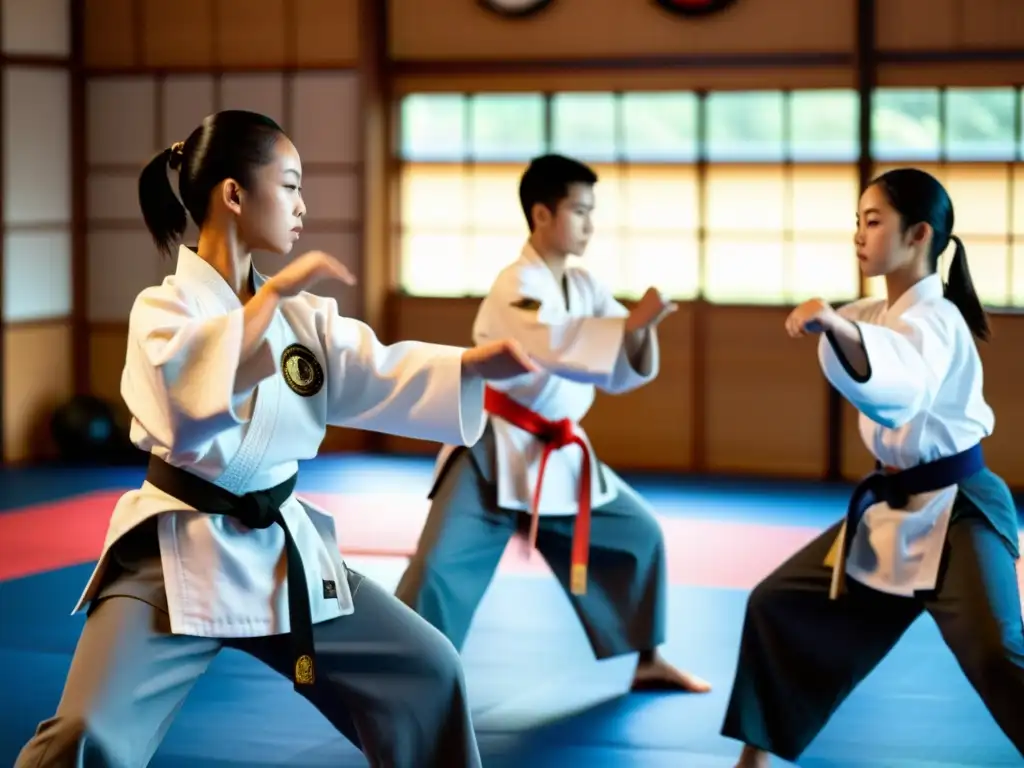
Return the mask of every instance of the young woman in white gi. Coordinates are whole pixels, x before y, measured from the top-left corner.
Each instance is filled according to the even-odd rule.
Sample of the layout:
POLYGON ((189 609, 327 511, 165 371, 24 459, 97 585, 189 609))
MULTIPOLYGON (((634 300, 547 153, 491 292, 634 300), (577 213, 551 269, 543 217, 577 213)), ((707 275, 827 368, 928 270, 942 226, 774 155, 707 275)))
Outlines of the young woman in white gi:
POLYGON ((995 416, 982 395, 982 365, 972 335, 987 339, 987 319, 972 284, 963 243, 953 235, 954 206, 936 178, 914 168, 887 172, 871 183, 860 198, 855 246, 863 274, 886 277, 887 299, 862 299, 837 311, 818 298, 796 307, 785 324, 791 337, 821 332, 818 353, 824 375, 858 411, 861 437, 878 462, 878 470, 857 487, 846 517, 784 563, 753 590, 747 606, 736 676, 722 733, 745 743, 739 767, 767 766, 770 753, 794 762, 860 681, 869 674, 923 611, 930 614, 969 680, 1006 736, 1024 754, 1024 639, 1015 563, 1018 556, 1018 525, 1014 502, 1005 483, 985 467, 980 442, 992 433, 995 416), (937 272, 938 259, 952 241, 956 246, 945 285, 937 272))
POLYGON ((707 692, 711 687, 698 677, 676 669, 657 652, 665 637, 667 582, 663 533, 648 505, 617 474, 596 458, 580 422, 591 407, 597 388, 614 395, 635 390, 657 377, 659 357, 656 327, 676 307, 652 287, 630 312, 587 269, 566 265, 569 255, 582 255, 591 236, 596 174, 587 166, 566 156, 550 155, 534 159, 522 177, 518 194, 531 233, 518 259, 501 271, 481 305, 473 329, 474 342, 485 345, 498 338, 514 337, 543 369, 488 388, 487 407, 491 420, 482 440, 470 450, 444 448, 439 458, 430 512, 414 556, 396 593, 461 649, 476 610, 513 533, 521 528, 546 560, 566 592, 599 660, 628 653, 639 655, 632 689, 707 692))
POLYGON ((17 767, 140 768, 148 763, 189 691, 223 646, 244 650, 294 681, 295 688, 379 768, 455 768, 480 765, 457 653, 439 631, 342 562, 332 516, 293 494, 298 461, 315 457, 327 425, 341 425, 430 440, 473 444, 483 432, 484 379, 519 375, 533 366, 512 341, 469 350, 410 341, 384 347, 365 324, 342 316, 335 301, 305 292, 320 279, 352 280, 337 260, 318 251, 302 255, 269 279, 252 271, 252 250, 288 254, 299 237, 304 213, 300 156, 279 127, 265 116, 232 110, 209 117, 183 142, 158 154, 142 172, 138 189, 144 218, 159 247, 169 255, 186 228, 186 210, 201 229, 197 248, 179 247, 175 274, 139 295, 131 312, 121 393, 132 414, 131 440, 151 455, 147 482, 121 498, 113 513, 102 556, 77 608, 89 611, 56 715, 42 723, 17 760, 17 767), (168 167, 178 170, 179 202, 168 180, 168 167))

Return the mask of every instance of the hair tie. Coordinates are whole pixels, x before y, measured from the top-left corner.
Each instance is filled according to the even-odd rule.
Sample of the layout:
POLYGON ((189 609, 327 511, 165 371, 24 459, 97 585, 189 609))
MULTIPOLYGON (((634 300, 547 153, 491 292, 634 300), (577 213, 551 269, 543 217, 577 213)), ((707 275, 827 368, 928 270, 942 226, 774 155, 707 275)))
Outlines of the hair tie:
POLYGON ((173 170, 179 170, 183 162, 184 148, 184 142, 179 141, 171 145, 170 150, 170 156, 168 160, 169 167, 173 170))

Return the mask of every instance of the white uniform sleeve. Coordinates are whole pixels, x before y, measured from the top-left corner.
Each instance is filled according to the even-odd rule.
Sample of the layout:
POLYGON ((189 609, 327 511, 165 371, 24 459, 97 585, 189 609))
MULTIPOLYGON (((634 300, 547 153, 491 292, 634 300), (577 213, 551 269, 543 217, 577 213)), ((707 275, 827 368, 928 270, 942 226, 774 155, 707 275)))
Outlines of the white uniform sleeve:
POLYGON ((883 427, 896 430, 932 404, 952 364, 956 349, 957 338, 955 325, 940 311, 924 306, 925 311, 908 312, 901 317, 896 329, 858 320, 856 310, 847 315, 860 332, 868 363, 867 375, 862 378, 853 373, 845 359, 825 334, 819 341, 819 359, 823 372, 832 385, 859 411, 883 427))
POLYGON ((219 433, 244 422, 236 410, 251 395, 259 383, 276 372, 276 362, 266 340, 244 363, 240 363, 243 334, 243 308, 212 318, 201 317, 175 286, 166 284, 143 291, 135 301, 130 315, 126 363, 122 376, 121 393, 132 415, 152 438, 177 453, 198 451, 219 433))
POLYGON ((473 330, 474 342, 479 345, 504 338, 515 338, 537 363, 550 372, 565 379, 605 387, 611 382, 617 361, 622 352, 625 317, 612 315, 597 317, 573 317, 568 314, 554 287, 546 284, 550 277, 540 273, 539 269, 521 268, 507 270, 501 274, 480 306, 473 330))
MULTIPOLYGON (((617 357, 610 380, 601 388, 612 394, 623 394, 634 390, 654 380, 658 376, 660 365, 660 353, 656 328, 643 330, 642 343, 632 360, 623 348, 617 357)), ((599 317, 611 317, 626 318, 630 312, 612 294, 605 285, 591 278, 595 296, 595 315, 599 317)))
POLYGON ((482 436, 486 422, 483 407, 485 382, 481 379, 463 376, 461 358, 465 348, 412 341, 383 345, 370 327, 360 321, 340 316, 334 299, 315 299, 318 331, 327 361, 327 424, 453 445, 473 446, 482 436))

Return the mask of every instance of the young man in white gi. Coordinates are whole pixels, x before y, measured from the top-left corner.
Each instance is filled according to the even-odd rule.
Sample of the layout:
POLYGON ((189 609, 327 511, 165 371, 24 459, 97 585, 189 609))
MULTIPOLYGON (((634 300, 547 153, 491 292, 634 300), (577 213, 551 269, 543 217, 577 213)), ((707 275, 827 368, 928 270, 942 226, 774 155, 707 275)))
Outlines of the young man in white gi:
POLYGON ((657 653, 665 637, 667 582, 662 529, 645 503, 617 474, 597 460, 580 423, 592 404, 596 388, 613 395, 632 391, 655 379, 659 366, 656 325, 676 308, 651 287, 630 313, 584 268, 566 266, 569 255, 582 255, 591 236, 596 174, 588 166, 566 157, 551 155, 535 159, 521 178, 520 199, 531 233, 518 259, 501 272, 481 306, 472 332, 477 345, 502 337, 516 338, 542 370, 489 386, 484 404, 491 418, 484 436, 472 449, 446 446, 439 457, 431 509, 415 555, 397 588, 397 596, 445 634, 458 649, 462 647, 476 609, 514 532, 524 528, 563 586, 599 660, 632 652, 639 654, 632 690, 709 691, 709 683, 673 667, 657 653))

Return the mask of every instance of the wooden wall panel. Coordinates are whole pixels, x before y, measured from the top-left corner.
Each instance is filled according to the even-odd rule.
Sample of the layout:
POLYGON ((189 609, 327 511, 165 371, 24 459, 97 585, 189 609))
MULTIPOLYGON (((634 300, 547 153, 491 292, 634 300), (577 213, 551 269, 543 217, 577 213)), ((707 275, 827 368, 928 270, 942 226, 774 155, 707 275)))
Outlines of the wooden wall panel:
POLYGON ((1019 48, 1024 46, 1024 10, 1018 0, 970 0, 970 2, 962 2, 960 8, 963 25, 961 34, 964 47, 983 49, 988 48, 1019 48))
MULTIPOLYGON (((214 22, 211 0, 176 0, 169 2, 162 0, 146 0, 136 6, 140 16, 142 36, 139 42, 140 65, 148 67, 176 67, 205 68, 215 64, 217 48, 215 36, 217 28, 214 22)), ((94 0, 88 4, 90 8, 102 0, 94 0)))
POLYGON ((53 454, 49 434, 49 419, 53 409, 67 400, 73 393, 71 326, 69 321, 57 321, 52 323, 6 326, 3 331, 4 368, 5 374, 2 403, 4 411, 3 432, 4 461, 19 462, 43 459, 53 454))
POLYGON ((706 366, 703 372, 706 406, 706 467, 713 472, 823 477, 827 467, 827 388, 819 372, 813 339, 792 340, 782 328, 789 310, 783 307, 760 308, 710 306, 707 315, 706 366))
POLYGON ((295 50, 295 64, 300 67, 319 68, 349 67, 356 63, 359 55, 361 38, 367 27, 359 17, 359 0, 288 0, 293 9, 296 39, 295 50))
POLYGON ((885 0, 884 4, 879 4, 876 28, 878 46, 881 50, 916 51, 924 50, 950 52, 966 49, 984 50, 993 48, 1012 49, 1024 46, 1024 17, 1018 0, 885 0))
POLYGON ((337 68, 354 66, 359 54, 359 29, 356 0, 85 0, 85 65, 93 70, 140 70, 145 69, 206 71, 219 70, 276 70, 297 68, 337 68))
POLYGON ((89 336, 90 390, 91 394, 115 404, 120 408, 123 407, 120 392, 120 381, 125 362, 127 338, 127 325, 123 323, 94 323, 91 327, 89 336))
POLYGON ((941 59, 923 63, 889 63, 881 65, 878 71, 878 86, 883 87, 986 87, 1024 83, 1024 59, 989 61, 984 60, 970 61, 945 60, 941 59))
POLYGON ((216 63, 227 68, 240 67, 280 68, 290 64, 289 53, 294 41, 294 34, 286 7, 290 0, 213 0, 215 11, 214 27, 218 32, 216 63))
MULTIPOLYGON (((878 48, 885 50, 945 49, 955 47, 959 29, 962 25, 960 7, 964 4, 959 0, 885 0, 876 16, 876 37, 878 48)), ((971 5, 983 3, 987 0, 971 0, 971 5)))
POLYGON ((671 16, 651 2, 623 2, 619 0, 560 0, 534 18, 510 21, 484 11, 478 3, 447 0, 391 0, 390 53, 395 60, 536 59, 612 58, 645 55, 821 51, 849 52, 855 47, 854 3, 846 0, 826 2, 819 0, 745 0, 722 14, 695 20, 671 16))
MULTIPOLYGON (((84 64, 92 68, 129 69, 142 64, 143 41, 137 33, 137 20, 135 14, 136 0, 82 0, 85 4, 84 23, 84 64)), ((202 28, 192 30, 202 35, 202 28)))

